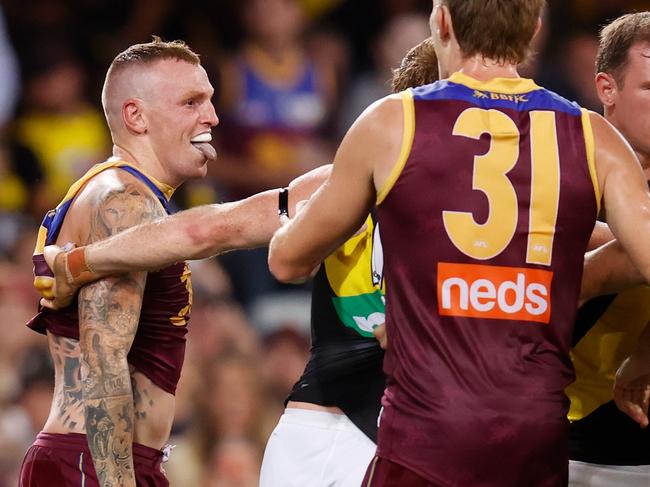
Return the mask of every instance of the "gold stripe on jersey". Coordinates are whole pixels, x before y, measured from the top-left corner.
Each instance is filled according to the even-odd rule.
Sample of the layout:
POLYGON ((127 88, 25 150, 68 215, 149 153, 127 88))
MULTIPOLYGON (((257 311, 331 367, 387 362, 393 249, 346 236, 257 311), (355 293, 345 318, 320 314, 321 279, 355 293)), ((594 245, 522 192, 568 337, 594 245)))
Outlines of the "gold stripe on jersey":
POLYGON ((588 165, 590 175, 594 189, 597 206, 597 214, 600 213, 602 195, 601 194, 597 175, 595 157, 595 146, 593 132, 590 117, 590 112, 582 107, 582 120, 584 135, 588 165))
POLYGON ((560 186, 560 157, 557 136, 556 117, 553 111, 530 111, 531 172, 531 203, 529 209, 529 233, 526 259, 527 263, 551 266, 553 245, 559 208, 560 186))
POLYGON ((617 296, 597 322, 580 340, 571 352, 577 380, 565 390, 571 401, 569 419, 573 421, 581 419, 593 412, 597 408, 613 399, 612 393, 616 371, 624 359, 634 350, 639 336, 650 319, 650 286, 641 286, 622 292, 617 296))
POLYGON ((524 78, 494 78, 488 81, 483 82, 470 77, 460 72, 454 72, 448 79, 449 82, 463 85, 475 90, 493 92, 505 94, 520 94, 542 89, 533 80, 524 78))
POLYGON ((411 150, 415 132, 415 113, 413 95, 411 89, 400 92, 403 110, 403 133, 401 149, 397 160, 387 180, 377 194, 376 204, 378 205, 382 203, 398 179, 409 157, 411 150))

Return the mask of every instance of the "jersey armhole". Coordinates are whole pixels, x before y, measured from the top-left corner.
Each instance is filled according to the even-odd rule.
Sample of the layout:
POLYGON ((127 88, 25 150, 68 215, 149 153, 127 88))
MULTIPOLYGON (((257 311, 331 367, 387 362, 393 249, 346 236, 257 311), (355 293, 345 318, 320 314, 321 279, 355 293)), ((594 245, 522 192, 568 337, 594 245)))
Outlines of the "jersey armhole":
MULTIPOLYGON (((67 213, 68 208, 76 196, 88 181, 98 174, 107 169, 115 166, 115 162, 110 160, 102 163, 96 164, 88 170, 86 174, 72 184, 64 197, 52 212, 61 211, 67 213)), ((34 255, 42 254, 46 245, 48 244, 48 240, 51 230, 42 224, 47 220, 47 216, 39 228, 34 253, 34 255)), ((53 229, 56 234, 59 229, 58 227, 53 229)), ((62 219, 58 224, 62 226, 62 219)), ((53 213, 53 219, 56 213, 53 213)))
POLYGON ((403 134, 400 152, 397 160, 387 180, 377 194, 376 205, 381 204, 393 187, 402 172, 410 154, 414 137, 415 125, 414 103, 412 91, 409 89, 402 92, 401 96, 403 111, 403 134))
POLYGON ((597 215, 600 214, 601 202, 602 197, 599 186, 596 168, 595 155, 595 146, 593 132, 588 109, 581 108, 582 114, 581 116, 583 128, 586 152, 589 173, 593 184, 597 207, 597 215))

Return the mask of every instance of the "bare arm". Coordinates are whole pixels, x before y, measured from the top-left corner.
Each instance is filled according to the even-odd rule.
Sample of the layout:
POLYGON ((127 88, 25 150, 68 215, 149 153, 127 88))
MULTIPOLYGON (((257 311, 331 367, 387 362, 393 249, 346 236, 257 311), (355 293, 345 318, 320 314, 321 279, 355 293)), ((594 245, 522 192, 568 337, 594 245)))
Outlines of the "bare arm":
MULTIPOLYGON (((134 401, 127 356, 137 330, 146 277, 146 273, 131 273, 118 277, 101 280, 82 289, 79 295, 79 322, 82 390, 87 438, 97 476, 102 487, 128 486, 136 487, 132 452, 134 413, 134 401)), ((121 187, 113 187, 106 191, 94 191, 78 203, 87 207, 90 218, 87 243, 103 239, 137 223, 158 218, 164 211, 148 190, 143 190, 140 183, 127 182, 121 187)))
MULTIPOLYGON (((647 244, 650 238, 650 197, 646 178, 634 153, 622 136, 607 122, 600 115, 592 114, 591 119, 595 141, 596 163, 599 185, 602 191, 609 226, 634 265, 646 281, 650 281, 650 251, 647 244)), ((643 427, 648 427, 648 404, 650 400, 650 326, 646 328, 639 341, 637 350, 623 362, 617 373, 617 379, 614 391, 614 398, 619 408, 643 427)), ((611 266, 626 265, 624 257, 620 257, 611 266)))
MULTIPOLYGON (((237 202, 201 206, 149 223, 137 226, 110 238, 86 247, 86 263, 100 276, 135 270, 155 270, 180 261, 205 258, 229 250, 266 246, 275 230, 279 227, 278 208, 278 189, 263 192, 237 202)), ((295 204, 301 200, 308 199, 327 177, 331 166, 322 166, 291 182, 289 187, 290 213, 295 213, 295 204)))
POLYGON ((645 283, 646 281, 634 265, 618 240, 613 240, 585 254, 584 269, 582 278, 581 295, 581 303, 596 296, 620 292, 633 286, 645 283))
MULTIPOLYGON (((57 300, 42 303, 50 307, 61 308, 68 304, 80 286, 105 276, 132 271, 147 271, 156 270, 179 261, 203 258, 234 249, 252 248, 267 245, 279 225, 278 208, 278 189, 263 192, 238 202, 201 206, 131 228, 114 236, 88 246, 76 249, 70 254, 63 254, 60 247, 53 246, 46 249, 45 256, 56 277, 56 287, 53 292, 57 300), (74 266, 84 268, 84 272, 77 272, 74 266)), ((325 180, 331 172, 331 164, 315 169, 291 182, 289 186, 289 213, 293 217, 298 202, 309 198, 312 194, 325 180)))
POLYGON ((590 114, 595 141, 596 163, 599 185, 601 189, 609 226, 634 265, 644 277, 646 281, 650 281, 650 249, 647 244, 650 239, 650 196, 646 179, 637 158, 629 145, 617 131, 598 114, 590 114))
POLYGON ((614 399, 619 409, 627 414, 643 428, 647 427, 649 423, 648 416, 648 409, 650 402, 650 323, 639 338, 635 352, 625 359, 617 372, 614 390, 614 399))
POLYGON ((82 395, 84 403, 87 440, 101 487, 116 486, 135 486, 132 450, 134 413, 133 396, 127 360, 127 355, 136 332, 145 278, 144 274, 129 275, 102 280, 82 289, 79 298, 82 395))
POLYGON ((590 251, 595 249, 601 246, 614 239, 613 235, 607 224, 601 221, 596 221, 592 234, 588 243, 587 250, 590 251))
POLYGON ((361 226, 376 199, 376 188, 381 186, 399 155, 402 139, 402 105, 399 96, 390 96, 375 103, 360 116, 347 133, 336 154, 332 174, 300 213, 286 225, 276 232, 270 244, 269 263, 270 270, 279 280, 290 282, 307 279, 317 265, 361 226))

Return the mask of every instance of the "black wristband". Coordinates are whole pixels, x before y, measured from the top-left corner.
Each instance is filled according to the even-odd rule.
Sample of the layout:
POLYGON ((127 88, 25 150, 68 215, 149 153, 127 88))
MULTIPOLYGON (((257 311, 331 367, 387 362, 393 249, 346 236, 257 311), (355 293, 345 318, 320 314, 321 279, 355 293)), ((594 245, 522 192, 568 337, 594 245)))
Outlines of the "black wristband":
POLYGON ((280 217, 285 216, 289 219, 288 196, 289 192, 288 188, 282 188, 279 193, 278 202, 278 213, 280 217))

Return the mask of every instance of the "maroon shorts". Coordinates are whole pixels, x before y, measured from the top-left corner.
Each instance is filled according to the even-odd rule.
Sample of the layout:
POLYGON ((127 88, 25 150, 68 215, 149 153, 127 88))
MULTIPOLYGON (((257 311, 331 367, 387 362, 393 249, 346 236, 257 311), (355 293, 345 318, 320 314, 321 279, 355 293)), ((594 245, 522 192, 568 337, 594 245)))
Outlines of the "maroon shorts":
MULTIPOLYGON (((41 432, 26 454, 21 469, 19 487, 99 487, 95 471, 85 435, 72 433, 68 434, 54 434, 41 432)), ((134 442, 133 447, 133 456, 137 487, 168 487, 169 483, 161 467, 164 452, 134 442)))
POLYGON ((381 457, 375 456, 368 468, 364 479, 361 487, 445 487, 430 482, 406 467, 381 457))

